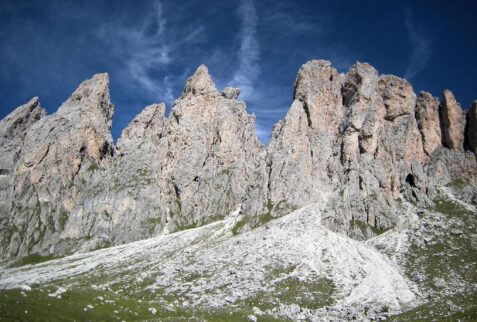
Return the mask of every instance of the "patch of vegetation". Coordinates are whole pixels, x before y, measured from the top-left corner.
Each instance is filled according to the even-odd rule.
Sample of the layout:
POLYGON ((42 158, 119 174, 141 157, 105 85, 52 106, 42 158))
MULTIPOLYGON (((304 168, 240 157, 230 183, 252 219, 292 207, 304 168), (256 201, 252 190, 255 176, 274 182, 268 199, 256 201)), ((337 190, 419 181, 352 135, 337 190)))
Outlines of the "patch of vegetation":
POLYGON ((18 259, 8 267, 19 267, 27 265, 32 265, 59 258, 52 255, 43 256, 38 254, 31 254, 29 255, 18 259))
MULTIPOLYGON (((67 290, 60 298, 47 296, 57 289, 37 289, 27 292, 18 289, 8 290, 0 290, 0 320, 19 321, 71 321, 75 320, 86 321, 105 321, 116 320, 139 321, 150 320, 173 321, 246 321, 248 315, 252 314, 251 309, 227 307, 221 308, 190 308, 182 306, 182 302, 177 295, 171 295, 170 302, 179 303, 167 309, 164 304, 154 301, 148 301, 139 297, 88 288, 75 288, 67 290), (157 311, 153 315, 149 308, 153 308, 157 311)), ((272 321, 272 317, 264 315, 259 320, 272 321)))
POLYGON ((103 210, 103 211, 102 213, 104 218, 108 220, 112 219, 111 218, 111 217, 108 211, 107 210, 103 210))
POLYGON ((64 229, 65 226, 68 220, 68 216, 69 217, 67 212, 63 210, 61 210, 58 217, 58 222, 61 228, 61 230, 64 229))
POLYGON ((100 169, 98 165, 94 164, 91 164, 87 169, 86 171, 89 172, 95 171, 100 169))
POLYGON ((259 215, 257 218, 258 218, 258 222, 256 222, 253 224, 253 228, 259 227, 267 223, 276 218, 271 215, 271 214, 274 209, 274 207, 270 199, 268 199, 266 204, 264 205, 265 207, 268 211, 259 215))
POLYGON ((446 187, 448 187, 458 189, 462 189, 468 186, 469 184, 466 182, 456 179, 458 180, 454 180, 446 185, 446 187))
POLYGON ((281 303, 290 305, 293 304, 297 304, 301 307, 312 309, 316 309, 333 304, 332 296, 335 288, 334 284, 331 280, 324 278, 315 279, 311 281, 301 281, 295 277, 289 277, 280 281, 274 285, 274 296, 276 296, 281 303))
POLYGON ((175 230, 173 231, 176 232, 191 229, 199 227, 196 223, 192 222, 193 223, 185 224, 178 224, 175 230))
POLYGON ((435 200, 434 203, 435 203, 435 207, 431 208, 431 210, 444 214, 448 215, 450 217, 456 217, 460 218, 465 219, 467 213, 468 216, 469 214, 469 210, 468 212, 465 208, 458 204, 452 201, 444 200, 435 200))
POLYGON ((412 234, 410 240, 411 246, 406 254, 405 273, 414 282, 420 286, 424 293, 428 293, 433 296, 428 302, 416 308, 393 317, 397 321, 438 319, 455 320, 477 320, 477 296, 472 288, 477 282, 477 263, 472 240, 477 224, 476 214, 456 202, 449 200, 434 200, 435 206, 424 211, 418 213, 424 225, 420 234, 412 234))
POLYGON ((240 230, 247 224, 247 220, 244 218, 242 218, 238 221, 237 221, 231 231, 234 236, 239 234, 240 230))
POLYGON ((182 205, 180 200, 179 199, 175 199, 175 202, 179 212, 179 214, 182 210, 182 205))
POLYGON ((148 218, 142 221, 141 224, 142 228, 144 228, 148 230, 149 235, 151 235, 153 233, 156 226, 157 225, 161 223, 161 219, 160 217, 156 217, 154 218, 148 218))
POLYGON ((350 223, 350 230, 360 229, 364 236, 368 236, 368 230, 370 230, 373 234, 378 235, 380 235, 387 231, 388 230, 381 230, 375 227, 363 222, 355 220, 352 220, 350 223))
POLYGON ((277 217, 272 216, 272 212, 287 213, 292 213, 295 209, 287 205, 285 200, 280 200, 277 204, 273 205, 270 199, 262 207, 267 210, 262 213, 252 217, 244 217, 238 221, 236 223, 232 229, 233 236, 239 234, 242 228, 247 225, 252 229, 254 229, 264 225, 273 220, 279 218, 279 216, 277 217))
POLYGON ((295 265, 287 268, 269 268, 268 280, 276 280, 271 289, 267 291, 260 291, 240 304, 241 307, 258 307, 263 311, 268 309, 272 309, 282 304, 289 305, 296 304, 303 308, 313 309, 312 310, 331 305, 334 303, 333 295, 335 290, 335 285, 330 279, 314 277, 313 279, 301 280, 294 276, 288 275, 295 269, 295 265))
POLYGON ((436 301, 435 300, 421 305, 413 309, 391 317, 388 319, 391 321, 406 321, 429 320, 436 320, 436 319, 448 321, 477 321, 477 301, 477 294, 469 292, 465 292, 451 296, 447 296, 436 301))

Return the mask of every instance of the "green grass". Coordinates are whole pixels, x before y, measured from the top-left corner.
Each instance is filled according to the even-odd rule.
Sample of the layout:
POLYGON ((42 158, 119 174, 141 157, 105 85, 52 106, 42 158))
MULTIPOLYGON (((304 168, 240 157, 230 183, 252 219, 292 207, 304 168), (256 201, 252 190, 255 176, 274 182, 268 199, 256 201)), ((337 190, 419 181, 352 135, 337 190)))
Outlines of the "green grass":
POLYGON ((377 228, 366 223, 360 221, 352 220, 350 223, 350 229, 351 231, 357 228, 361 230, 364 236, 368 236, 368 230, 369 230, 376 235, 380 235, 387 231, 388 230, 381 230, 377 228))
POLYGON ((465 292, 457 295, 444 297, 438 301, 432 301, 419 306, 413 309, 391 317, 389 321, 400 321, 435 320, 438 318, 445 321, 477 321, 477 306, 474 304, 477 303, 477 294, 465 292), (459 311, 452 311, 451 304, 459 306, 459 311))
POLYGON ((280 201, 274 205, 269 198, 263 206, 263 212, 255 216, 251 217, 248 216, 238 220, 232 229, 233 236, 239 234, 243 229, 243 227, 247 226, 253 229, 260 227, 264 225, 273 220, 280 218, 280 215, 285 215, 293 212, 296 208, 291 207, 287 204, 285 200, 280 201), (276 216, 271 216, 273 211, 276 216))
POLYGON ((160 217, 157 217, 153 218, 148 218, 142 221, 141 224, 142 228, 147 229, 150 236, 153 233, 156 226, 157 225, 161 224, 161 219, 160 217))
POLYGON ((330 280, 325 278, 321 278, 310 281, 301 281, 294 277, 289 277, 280 281, 274 285, 275 292, 273 293, 281 303, 290 305, 293 304, 297 304, 301 307, 312 309, 316 309, 333 304, 332 295, 335 287, 333 282, 330 280))
POLYGON ((58 221, 61 229, 65 229, 64 228, 68 220, 68 213, 66 211, 62 210, 59 215, 58 217, 58 221))
POLYGON ((17 259, 14 263, 9 266, 12 267, 20 267, 26 265, 32 265, 40 263, 58 258, 52 255, 42 256, 38 254, 30 254, 30 255, 17 259))
POLYGON ((95 171, 101 169, 97 166, 99 165, 93 164, 91 164, 87 169, 86 171, 89 172, 95 171))
MULTIPOLYGON (((219 308, 210 308, 204 307, 195 309, 184 307, 180 304, 174 306, 173 310, 169 311, 160 303, 156 301, 148 301, 137 297, 118 294, 108 291, 94 290, 86 287, 72 289, 62 294, 60 299, 48 296, 48 293, 53 293, 56 288, 40 289, 34 288, 29 292, 17 289, 9 290, 0 290, 0 320, 11 321, 105 321, 117 320, 138 321, 150 320, 173 321, 242 321, 247 320, 247 316, 252 314, 251 309, 227 307, 219 308), (148 308, 155 308, 157 312, 154 316, 148 308), (94 308, 87 308, 88 304, 94 308)), ((263 316, 261 320, 270 321, 271 317, 263 316)))
POLYGON ((461 180, 455 180, 445 185, 448 187, 458 189, 462 189, 470 185, 468 183, 461 180))
POLYGON ((267 292, 261 290, 253 296, 240 303, 240 307, 247 308, 259 307, 262 311, 271 310, 281 304, 290 305, 296 304, 303 308, 307 308, 312 310, 331 305, 334 303, 333 294, 335 289, 335 285, 331 280, 324 278, 317 278, 312 280, 302 281, 294 277, 289 276, 275 283, 272 289, 267 292))
POLYGON ((421 233, 428 237, 424 240, 417 235, 411 235, 411 245, 406 255, 405 271, 407 276, 418 285, 424 291, 435 295, 426 303, 414 309, 393 317, 394 320, 404 321, 437 318, 451 320, 461 319, 466 320, 477 320, 477 296, 469 286, 477 284, 477 271, 476 250, 473 246, 471 235, 475 233, 477 222, 476 214, 451 200, 435 200, 435 206, 426 211, 422 211, 418 213, 421 219, 436 224, 426 225, 421 233), (465 288, 459 287, 453 291, 443 292, 443 289, 435 285, 434 278, 442 279, 448 284, 460 283, 469 287, 465 288), (457 305, 458 309, 453 311, 450 304, 457 305))
POLYGON ((237 221, 232 229, 232 233, 234 236, 239 234, 241 230, 247 223, 246 219, 244 218, 242 218, 238 221, 237 221))

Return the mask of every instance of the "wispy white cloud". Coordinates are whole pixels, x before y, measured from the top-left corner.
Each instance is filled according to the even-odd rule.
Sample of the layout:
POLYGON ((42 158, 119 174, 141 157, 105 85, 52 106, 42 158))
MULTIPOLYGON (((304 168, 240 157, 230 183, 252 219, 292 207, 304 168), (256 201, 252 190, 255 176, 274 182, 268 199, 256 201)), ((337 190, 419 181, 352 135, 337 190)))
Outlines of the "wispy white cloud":
POLYGON ((179 31, 173 28, 168 28, 168 22, 165 17, 162 3, 157 0, 153 2, 152 10, 137 26, 126 26, 118 24, 106 24, 101 28, 100 36, 121 60, 130 79, 132 86, 136 86, 138 90, 144 91, 155 98, 159 98, 169 104, 173 102, 173 90, 177 80, 171 74, 160 75, 160 71, 167 71, 168 65, 179 63, 174 60, 175 53, 189 46, 200 42, 204 40, 203 34, 204 28, 196 24, 192 30, 184 28, 179 31))
POLYGON ((155 1, 150 16, 146 18, 142 24, 135 29, 109 25, 107 31, 107 38, 114 34, 112 39, 115 45, 114 49, 124 56, 126 65, 133 81, 148 91, 158 94, 162 90, 169 90, 161 86, 157 80, 150 76, 151 69, 171 63, 172 59, 170 55, 172 48, 165 40, 165 35, 166 21, 163 15, 162 5, 159 1, 155 1))
POLYGON ((229 85, 239 87, 241 90, 241 98, 245 100, 253 98, 254 93, 254 82, 258 77, 260 72, 259 57, 260 53, 258 40, 256 36, 258 19, 255 6, 252 0, 242 0, 238 11, 242 19, 242 22, 240 34, 240 48, 238 54, 239 66, 234 74, 233 78, 229 83, 229 85))
POLYGON ((413 23, 412 11, 408 8, 405 15, 405 24, 408 34, 411 45, 413 50, 410 63, 409 63, 404 74, 404 78, 410 80, 424 68, 427 63, 429 59, 431 54, 430 45, 430 41, 425 35, 418 31, 413 23))

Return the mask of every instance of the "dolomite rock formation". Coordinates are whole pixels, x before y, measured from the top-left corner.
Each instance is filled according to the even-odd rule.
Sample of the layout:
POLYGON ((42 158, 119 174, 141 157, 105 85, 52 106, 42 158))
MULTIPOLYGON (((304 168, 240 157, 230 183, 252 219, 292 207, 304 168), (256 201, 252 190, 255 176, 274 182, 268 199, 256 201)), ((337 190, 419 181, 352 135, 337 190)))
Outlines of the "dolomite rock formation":
POLYGON ((476 103, 468 110, 467 119, 450 91, 444 91, 443 102, 422 91, 418 98, 406 80, 390 75, 380 75, 370 64, 357 62, 346 74, 338 74, 329 61, 313 60, 303 65, 296 78, 293 102, 285 118, 274 126, 269 146, 265 147, 256 137, 254 116, 247 113, 245 103, 237 100, 241 90, 229 87, 218 93, 206 67, 202 65, 187 81, 181 97, 175 101, 168 116, 164 103, 149 105, 127 126, 114 147, 110 132, 114 105, 110 102, 107 74, 99 74, 84 82, 54 114, 47 116, 36 98, 17 109, 1 121, 0 194, 0 253, 2 257, 23 256, 31 253, 60 255, 114 245, 203 225, 231 216, 237 216, 234 233, 244 232, 297 209, 313 204, 323 208, 321 222, 332 230, 357 239, 366 239, 397 225, 402 217, 401 200, 410 200, 423 207, 433 206, 437 186, 460 180, 475 186, 477 181, 476 145, 476 103))
MULTIPOLYGON (((90 166, 99 167, 107 167, 112 159, 113 145, 110 130, 114 107, 109 100, 109 82, 107 74, 98 74, 90 80, 83 82, 68 100, 52 115, 46 117, 43 110, 39 110, 38 100, 34 99, 11 114, 10 122, 14 124, 24 124, 24 134, 12 138, 3 147, 21 138, 12 175, 11 184, 8 188, 11 198, 7 199, 5 210, 2 214, 3 220, 1 230, 2 256, 20 256, 41 251, 55 253, 54 248, 59 242, 58 237, 62 233, 68 218, 68 213, 74 209, 84 188, 90 180, 86 168, 90 166), (22 110, 30 110, 34 107, 27 119, 22 110)), ((8 135, 12 136, 19 127, 7 127, 8 135)), ((8 122, 8 117, 4 121, 8 122)))
POLYGON ((292 105, 285 118, 274 126, 268 150, 269 186, 269 198, 274 211, 282 213, 306 204, 309 200, 321 197, 319 186, 329 181, 325 170, 327 161, 332 154, 333 140, 337 132, 338 122, 344 113, 340 91, 341 83, 341 77, 331 65, 331 63, 324 61, 313 61, 302 66, 296 79, 294 99, 292 105))
POLYGON ((429 93, 421 91, 420 95, 417 100, 416 109, 416 118, 422 137, 424 151, 429 158, 436 148, 440 147, 442 144, 442 136, 439 115, 439 105, 440 103, 438 98, 434 97, 429 93))
POLYGON ((441 108, 442 129, 443 139, 443 144, 447 147, 451 149, 456 149, 460 151, 463 151, 465 120, 465 115, 459 103, 457 103, 454 96, 451 91, 445 90, 443 94, 443 100, 441 108))
MULTIPOLYGON (((227 88, 222 95, 218 93, 205 66, 200 66, 197 71, 187 82, 182 97, 174 103, 169 117, 165 118, 165 104, 154 104, 144 109, 123 132, 114 148, 109 130, 114 107, 109 101, 108 78, 106 74, 97 75, 80 85, 77 91, 54 114, 45 117, 29 128, 22 143, 22 152, 16 163, 12 185, 5 185, 5 195, 13 191, 8 204, 2 213, 4 217, 2 251, 3 256, 21 256, 31 253, 49 253, 62 254, 77 250, 83 251, 131 241, 200 225, 220 219, 239 208, 246 214, 263 206, 266 187, 265 148, 256 138, 253 116, 246 112, 245 104, 236 100, 240 90, 227 88)), ((30 118, 35 118, 37 114, 29 113, 30 118)), ((15 112, 22 112, 23 106, 15 112)))
MULTIPOLYGON (((439 100, 424 92, 417 100, 412 87, 407 81, 391 75, 379 75, 373 67, 365 63, 356 63, 346 75, 338 75, 327 61, 310 61, 299 70, 295 86, 295 98, 286 117, 274 127, 268 150, 270 174, 269 193, 273 215, 278 216, 314 201, 327 203, 323 223, 333 230, 344 232, 355 238, 363 239, 373 235, 373 230, 387 230, 396 224, 400 216, 396 206, 396 199, 405 198, 424 205, 431 205, 435 192, 433 188, 438 177, 442 185, 458 178, 474 184, 476 167, 475 158, 467 153, 442 148, 441 139, 444 135, 441 131, 441 122, 439 118, 439 100), (433 161, 430 156, 437 150, 442 150, 433 161), (428 176, 426 170, 433 175, 428 176)), ((451 116, 450 127, 454 139, 463 142, 463 130, 454 131, 456 121, 451 116)), ((441 106, 441 110, 453 110, 457 105, 448 102, 441 106)))
MULTIPOLYGON (((46 115, 45 111, 40 105, 38 98, 36 97, 31 99, 28 103, 19 107, 0 121, 0 230, 9 226, 11 201, 13 198, 14 190, 13 192, 15 166, 19 158, 21 151, 21 147, 28 129, 33 124, 46 115)), ((2 234, 0 241, 4 241, 6 236, 2 234)))

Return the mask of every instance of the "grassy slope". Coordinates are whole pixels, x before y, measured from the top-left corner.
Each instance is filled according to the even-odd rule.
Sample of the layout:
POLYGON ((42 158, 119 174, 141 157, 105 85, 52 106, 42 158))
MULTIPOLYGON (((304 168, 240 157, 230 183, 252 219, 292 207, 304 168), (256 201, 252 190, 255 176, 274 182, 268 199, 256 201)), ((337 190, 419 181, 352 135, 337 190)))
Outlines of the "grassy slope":
POLYGON ((436 207, 418 213, 424 224, 422 236, 411 236, 411 246, 406 256, 406 274, 420 286, 428 302, 414 309, 395 316, 391 320, 397 321, 443 319, 452 320, 462 320, 477 321, 477 252, 474 241, 477 227, 477 218, 476 213, 467 209, 455 201, 448 199, 436 200, 436 207))

